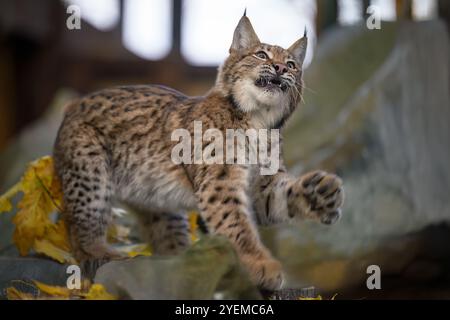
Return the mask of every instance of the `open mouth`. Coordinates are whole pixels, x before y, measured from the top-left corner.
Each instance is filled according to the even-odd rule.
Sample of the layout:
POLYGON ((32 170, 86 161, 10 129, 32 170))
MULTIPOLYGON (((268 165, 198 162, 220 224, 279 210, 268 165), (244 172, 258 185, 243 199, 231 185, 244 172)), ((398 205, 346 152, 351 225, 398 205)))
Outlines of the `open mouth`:
POLYGON ((255 85, 258 87, 263 88, 270 90, 279 90, 283 91, 283 92, 287 90, 287 85, 285 84, 277 77, 270 78, 260 77, 255 81, 255 85))

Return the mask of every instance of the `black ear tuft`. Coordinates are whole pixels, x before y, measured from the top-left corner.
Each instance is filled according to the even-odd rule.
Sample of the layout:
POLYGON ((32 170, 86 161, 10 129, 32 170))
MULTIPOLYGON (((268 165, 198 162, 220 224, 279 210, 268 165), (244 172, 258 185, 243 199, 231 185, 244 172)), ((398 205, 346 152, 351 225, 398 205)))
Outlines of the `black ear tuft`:
POLYGON ((244 16, 242 16, 234 32, 232 44, 230 48, 230 52, 237 52, 241 53, 250 48, 259 44, 260 44, 259 38, 257 36, 253 28, 249 19, 246 15, 246 9, 244 12, 244 16))
POLYGON ((307 37, 307 28, 305 25, 304 36, 306 39, 307 37))
POLYGON ((247 8, 245 8, 243 16, 246 17, 246 14, 247 8))
POLYGON ((298 62, 302 65, 304 61, 304 59, 306 55, 307 50, 308 40, 306 32, 305 33, 305 34, 302 38, 298 40, 290 47, 289 47, 288 51, 292 53, 298 62))

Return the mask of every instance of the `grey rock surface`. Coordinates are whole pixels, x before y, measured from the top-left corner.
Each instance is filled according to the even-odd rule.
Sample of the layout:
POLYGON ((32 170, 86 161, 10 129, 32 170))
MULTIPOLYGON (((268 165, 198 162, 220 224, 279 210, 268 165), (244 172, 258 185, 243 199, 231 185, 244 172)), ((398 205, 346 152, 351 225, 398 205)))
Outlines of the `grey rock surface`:
POLYGON ((139 257, 128 260, 109 262, 98 269, 94 282, 103 283, 109 292, 123 299, 212 299, 216 298, 225 299, 261 299, 260 295, 256 288, 250 282, 246 274, 241 268, 234 251, 228 242, 224 238, 208 237, 202 239, 184 253, 178 256, 164 257, 139 257))
POLYGON ((6 299, 6 288, 13 286, 19 290, 28 293, 37 294, 35 287, 31 285, 33 279, 50 285, 65 286, 67 281, 66 266, 48 259, 31 257, 0 257, 0 299, 6 299))

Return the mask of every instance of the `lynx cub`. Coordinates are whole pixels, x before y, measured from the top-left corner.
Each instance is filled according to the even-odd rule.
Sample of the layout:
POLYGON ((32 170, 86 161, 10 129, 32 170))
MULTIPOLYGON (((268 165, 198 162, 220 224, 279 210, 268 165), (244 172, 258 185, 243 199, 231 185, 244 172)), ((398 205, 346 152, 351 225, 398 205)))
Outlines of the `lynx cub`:
POLYGON ((139 212, 143 236, 153 247, 155 254, 174 254, 187 247, 190 240, 185 212, 194 209, 199 211, 210 232, 222 235, 228 238, 255 283, 266 289, 278 289, 283 283, 281 264, 275 260, 259 239, 256 224, 269 225, 300 219, 313 219, 325 224, 332 224, 339 218, 343 201, 342 181, 337 176, 320 171, 312 172, 298 178, 290 176, 282 165, 275 175, 261 176, 255 165, 229 164, 175 164, 171 159, 171 151, 175 143, 171 139, 171 132, 180 127, 192 132, 194 121, 201 121, 204 128, 231 129, 268 129, 281 128, 300 102, 302 91, 302 66, 307 47, 306 34, 288 49, 261 43, 245 13, 235 30, 229 55, 218 73, 216 84, 204 97, 189 97, 169 88, 151 85, 118 87, 97 92, 80 99, 68 107, 57 137, 54 149, 55 166, 63 187, 66 219, 72 244, 78 259, 84 261, 120 258, 119 254, 107 244, 105 234, 111 218, 111 201, 116 198, 139 212))

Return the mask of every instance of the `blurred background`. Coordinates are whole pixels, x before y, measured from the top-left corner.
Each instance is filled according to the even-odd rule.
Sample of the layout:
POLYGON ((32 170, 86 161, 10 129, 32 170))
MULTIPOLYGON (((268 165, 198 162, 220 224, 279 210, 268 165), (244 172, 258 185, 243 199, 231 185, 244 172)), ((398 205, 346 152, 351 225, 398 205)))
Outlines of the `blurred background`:
MULTIPOLYGON (((342 220, 331 228, 311 223, 262 229, 264 240, 286 267, 289 288, 314 286, 320 293, 355 299, 394 298, 450 298, 450 108, 449 94, 450 84, 449 46, 450 2, 443 0, 252 0, 245 1, 168 0, 0 0, 0 195, 19 179, 27 163, 41 156, 50 154, 64 105, 71 99, 100 88, 126 84, 164 84, 191 95, 203 95, 214 83, 217 68, 227 54, 235 27, 245 8, 262 42, 288 47, 301 36, 306 26, 311 42, 305 64, 305 103, 289 122, 285 132, 285 159, 292 173, 299 174, 305 170, 321 168, 340 174, 345 182, 347 197, 342 220), (382 273, 382 290, 367 290, 367 268, 378 264, 382 273), (73 14, 81 16, 80 28, 71 29, 73 14), (380 28, 369 28, 374 19, 381 18, 380 28)), ((7 257, 18 256, 11 242, 12 231, 11 214, 0 215, 0 255, 7 257)), ((8 272, 0 272, 0 288, 3 281, 8 272)))

